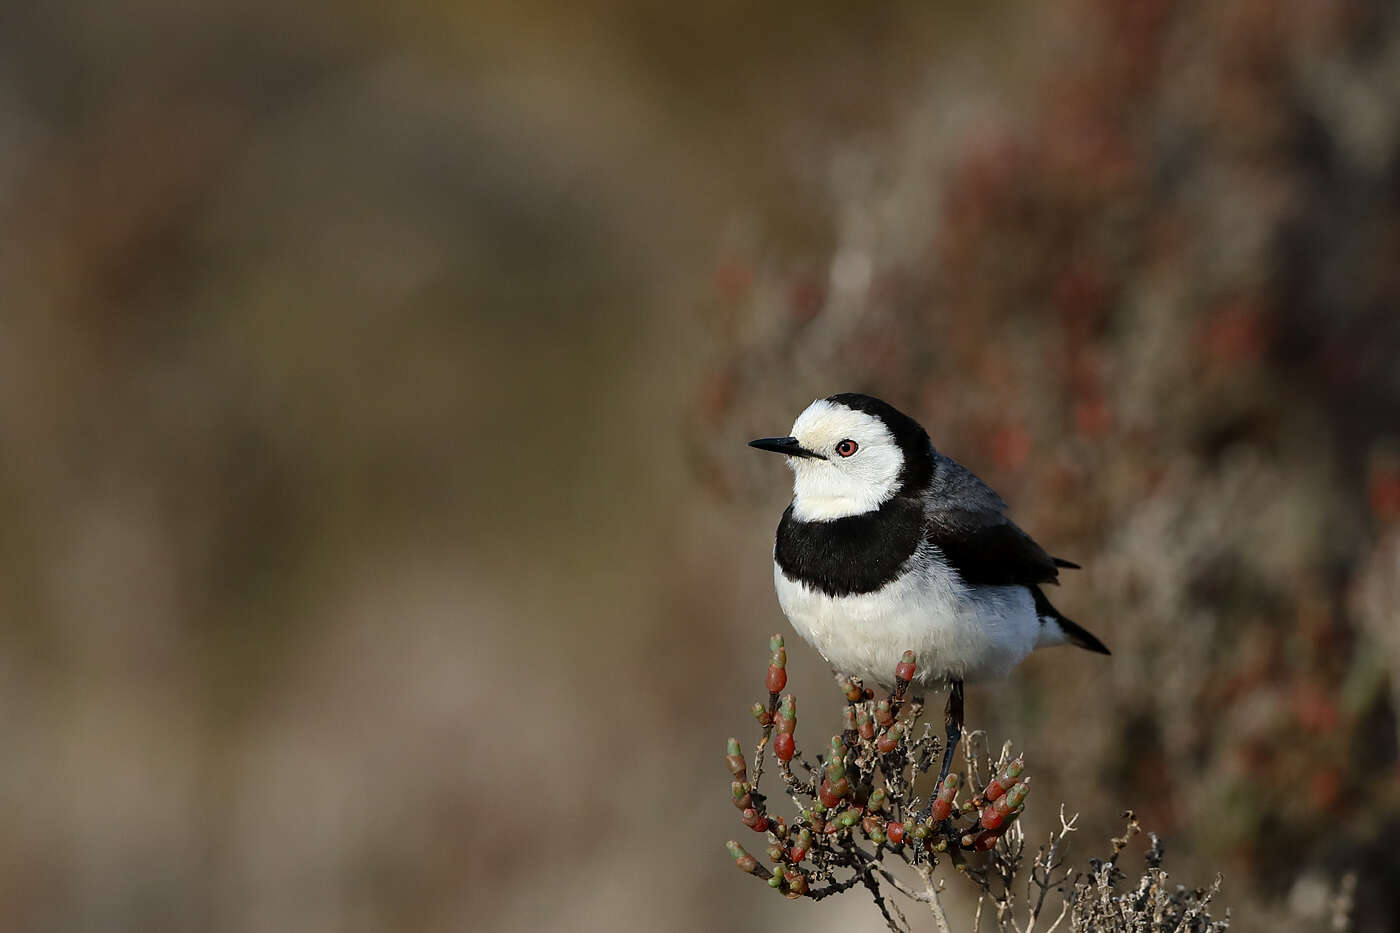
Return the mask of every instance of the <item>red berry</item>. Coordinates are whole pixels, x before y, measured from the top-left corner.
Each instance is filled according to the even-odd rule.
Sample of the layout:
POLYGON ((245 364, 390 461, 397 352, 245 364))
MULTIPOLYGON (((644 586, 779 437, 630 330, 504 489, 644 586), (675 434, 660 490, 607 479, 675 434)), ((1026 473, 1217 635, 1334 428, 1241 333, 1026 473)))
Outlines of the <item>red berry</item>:
POLYGON ((805 848, 798 846, 794 846, 789 851, 789 858, 794 863, 799 863, 805 858, 807 851, 805 848))
POLYGON ((774 751, 779 760, 786 762, 790 761, 793 757, 795 753, 795 743, 791 732, 779 732, 775 738, 773 745, 774 751))
POLYGON ((857 731, 863 739, 869 740, 875 738, 874 725, 868 713, 862 708, 856 713, 856 721, 857 731))
POLYGON ((769 827, 769 821, 767 817, 760 814, 755 808, 750 808, 743 811, 741 821, 745 825, 757 832, 766 832, 769 827))
POLYGON ((984 798, 989 801, 995 801, 1020 783, 1024 768, 1023 760, 1019 758, 1010 763, 990 781, 984 793, 984 798))
POLYGON ((829 809, 836 807, 840 802, 842 798, 834 793, 829 781, 823 779, 819 792, 819 798, 822 804, 829 809))
POLYGON ((936 799, 933 803, 931 811, 931 820, 936 823, 941 822, 948 818, 951 808, 951 801, 947 801, 940 799, 936 799))
POLYGON ((877 722, 882 726, 888 727, 894 722, 890 703, 886 700, 882 700, 876 705, 874 714, 877 722))
POLYGON ((784 871, 784 878, 788 883, 789 889, 785 896, 791 899, 799 898, 807 894, 809 890, 809 886, 805 875, 800 871, 784 871))
POLYGON ((770 694, 776 694, 781 692, 786 685, 787 679, 786 671, 782 668, 774 666, 769 666, 766 677, 766 685, 770 694))
POLYGON ((890 842, 897 845, 903 843, 905 830, 903 822, 889 822, 886 827, 886 831, 890 842))

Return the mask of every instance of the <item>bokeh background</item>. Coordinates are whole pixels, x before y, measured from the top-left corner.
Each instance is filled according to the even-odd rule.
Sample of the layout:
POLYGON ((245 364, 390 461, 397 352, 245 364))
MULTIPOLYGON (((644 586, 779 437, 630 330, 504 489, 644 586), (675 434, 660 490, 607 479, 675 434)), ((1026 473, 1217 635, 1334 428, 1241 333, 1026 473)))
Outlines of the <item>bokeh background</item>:
MULTIPOLYGON (((928 424, 936 444, 993 482, 1032 535, 1086 568, 1067 577, 1056 603, 1112 646, 1111 660, 1065 649, 1032 658, 1009 684, 969 691, 969 722, 1024 747, 1036 775, 1028 826, 1042 833, 1061 799, 1083 814, 1076 856, 1100 854, 1126 806, 1166 838, 1174 878, 1198 886, 1222 872, 1238 930, 1324 930, 1343 879, 1355 877, 1357 929, 1391 931, 1400 920, 1400 806, 1395 685, 1400 674, 1400 9, 1382 0, 771 3, 404 4, 55 0, 0 9, 0 928, 23 931, 697 930, 871 928, 868 903, 787 904, 733 870, 721 843, 738 831, 721 755, 727 734, 750 735, 770 631, 786 630, 771 592, 769 548, 789 479, 778 461, 745 449, 747 438, 782 432, 811 398, 854 389, 884 396, 928 424)), ((838 701, 814 652, 794 644, 791 674, 815 735, 838 701)))

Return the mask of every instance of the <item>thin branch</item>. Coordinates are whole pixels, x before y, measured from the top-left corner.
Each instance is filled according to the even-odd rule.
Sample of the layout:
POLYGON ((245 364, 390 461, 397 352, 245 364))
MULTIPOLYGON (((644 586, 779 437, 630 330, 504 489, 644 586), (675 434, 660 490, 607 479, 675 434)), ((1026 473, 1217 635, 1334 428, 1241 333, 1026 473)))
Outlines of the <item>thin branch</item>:
MULTIPOLYGON (((770 691, 767 705, 754 704, 759 721, 768 720, 754 753, 752 783, 744 781, 744 764, 737 748, 725 753, 745 826, 767 830, 767 853, 773 868, 759 864, 735 842, 729 850, 741 869, 769 882, 782 894, 819 901, 864 886, 889 930, 906 930, 910 924, 893 892, 928 908, 940 933, 952 933, 941 897, 945 881, 933 879, 935 868, 944 863, 979 891, 972 929, 980 933, 983 911, 990 905, 999 933, 1037 933, 1054 887, 1061 907, 1045 933, 1072 928, 1221 932, 1229 920, 1213 920, 1206 910, 1220 882, 1206 889, 1167 886, 1161 841, 1151 835, 1146 871, 1130 890, 1118 884, 1127 878, 1116 859, 1142 829, 1130 811, 1122 836, 1111 838, 1109 858, 1090 861, 1091 871, 1077 874, 1064 868, 1070 833, 1076 832, 1077 815, 1067 818, 1062 805, 1059 826, 1028 860, 1023 824, 1018 820, 1030 785, 1007 742, 994 759, 985 731, 969 730, 963 748, 967 779, 937 800, 937 789, 926 804, 937 803, 942 819, 935 825, 919 825, 920 800, 914 793, 914 779, 937 764, 942 743, 927 723, 916 723, 923 707, 918 697, 907 698, 899 731, 884 704, 869 697, 849 701, 835 747, 840 752, 843 738, 848 756, 839 761, 797 754, 785 737, 779 748, 802 768, 800 778, 790 762, 775 755, 787 795, 798 812, 789 825, 766 811, 769 802, 759 788, 768 747, 774 740, 779 696, 770 691), (900 860, 912 867, 922 881, 922 890, 888 870, 900 860)), ((1343 887, 1334 912, 1346 923, 1352 891, 1343 887)))
POLYGON ((925 861, 918 866, 918 871, 925 884, 926 894, 919 899, 928 904, 938 929, 940 933, 952 933, 942 905, 940 895, 942 887, 941 880, 936 886, 932 879, 932 866, 925 861))

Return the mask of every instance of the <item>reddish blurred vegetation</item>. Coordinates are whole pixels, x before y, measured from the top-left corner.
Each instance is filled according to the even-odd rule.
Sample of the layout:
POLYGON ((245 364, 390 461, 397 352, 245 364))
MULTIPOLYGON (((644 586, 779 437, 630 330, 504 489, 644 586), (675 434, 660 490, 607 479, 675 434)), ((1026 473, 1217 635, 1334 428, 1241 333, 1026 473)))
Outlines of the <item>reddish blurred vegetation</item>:
MULTIPOLYGON (((869 163, 858 187, 835 185, 829 291, 815 309, 791 296, 818 290, 810 273, 787 274, 756 252, 724 255, 725 265, 769 270, 741 295, 719 293, 735 349, 695 410, 699 433, 780 433, 806 400, 833 391, 871 391, 918 415, 938 445, 993 480, 1026 528, 1087 568, 1065 580, 1064 602, 1114 646, 1113 673, 1087 672, 1071 657, 1032 662, 1021 681, 1032 716, 1008 716, 996 724, 1018 739, 1026 725, 1076 739, 1078 755, 1062 781, 1094 774, 1159 829, 1274 904, 1315 881, 1358 873, 1361 929, 1389 929, 1400 914, 1399 781, 1394 683, 1398 672, 1394 452, 1400 418, 1400 131, 1400 14, 1384 4, 1208 4, 1079 2, 1048 18, 1043 76, 968 132, 939 125, 964 89, 933 86, 906 133, 846 158, 869 163)), ((711 485, 748 499, 775 481, 769 470, 724 451, 710 465, 711 485)))
MULTIPOLYGON (((968 725, 1015 741, 1037 768, 1026 832, 1041 838, 1075 787, 1135 809, 1171 846, 1174 879, 1204 886, 1220 869, 1240 929, 1315 929, 1350 876, 1359 930, 1390 930, 1400 915, 1395 697, 1400 661, 1400 13, 1379 0, 1300 2, 673 5, 607 0, 585 5, 140 3, 58 0, 0 10, 0 740, 0 927, 29 930, 655 929, 639 891, 680 931, 749 928, 866 918, 749 889, 716 854, 734 810, 713 796, 714 736, 736 732, 733 699, 750 691, 749 647, 780 624, 767 559, 788 476, 743 442, 784 428, 807 400, 837 391, 870 390, 920 417, 941 447, 992 481, 1036 539, 1082 564, 1056 602, 1114 647, 1108 666, 1060 651, 1032 659, 968 725)), ((807 646, 789 642, 789 671, 813 684, 824 668, 807 646)), ((1081 829, 1098 840, 1119 831, 1116 812, 1085 812, 1081 829)), ((826 720, 841 702, 834 691, 803 709, 826 720)))

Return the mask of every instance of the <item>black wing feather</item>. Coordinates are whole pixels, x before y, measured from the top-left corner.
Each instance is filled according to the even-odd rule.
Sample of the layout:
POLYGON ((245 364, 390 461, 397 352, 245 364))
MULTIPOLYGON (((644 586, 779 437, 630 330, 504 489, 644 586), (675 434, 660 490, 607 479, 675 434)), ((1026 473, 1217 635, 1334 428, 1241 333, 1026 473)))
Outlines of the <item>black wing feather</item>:
POLYGON ((1003 515, 997 513, 940 510, 930 515, 926 530, 927 540, 939 549, 948 563, 969 583, 989 585, 1032 585, 1058 582, 1058 563, 1026 533, 1003 515))
POLYGON ((985 482, 953 460, 933 451, 935 467, 925 499, 927 512, 925 538, 940 550, 946 559, 970 584, 1035 586, 1043 583, 1058 584, 1058 568, 1079 568, 1076 563, 1053 557, 1005 515, 1006 504, 985 482))

